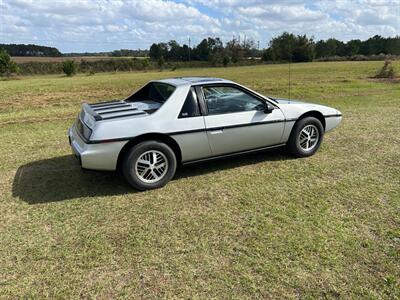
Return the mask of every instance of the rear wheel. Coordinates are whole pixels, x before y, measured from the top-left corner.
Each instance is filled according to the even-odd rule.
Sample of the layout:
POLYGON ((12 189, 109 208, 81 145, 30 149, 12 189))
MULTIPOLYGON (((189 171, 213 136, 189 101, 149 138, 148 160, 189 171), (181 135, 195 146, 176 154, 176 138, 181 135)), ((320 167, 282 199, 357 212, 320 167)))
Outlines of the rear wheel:
POLYGON ((172 149, 166 144, 156 141, 146 141, 137 145, 130 149, 125 158, 123 165, 123 174, 130 185, 139 190, 153 189, 162 187, 172 179, 175 173, 177 164, 175 155, 172 149))
POLYGON ((288 143, 287 142, 288 149, 294 156, 301 157, 305 157, 313 155, 319 148, 322 142, 324 133, 324 129, 321 123, 317 118, 313 117, 307 117, 302 119, 297 122, 292 130, 288 143))

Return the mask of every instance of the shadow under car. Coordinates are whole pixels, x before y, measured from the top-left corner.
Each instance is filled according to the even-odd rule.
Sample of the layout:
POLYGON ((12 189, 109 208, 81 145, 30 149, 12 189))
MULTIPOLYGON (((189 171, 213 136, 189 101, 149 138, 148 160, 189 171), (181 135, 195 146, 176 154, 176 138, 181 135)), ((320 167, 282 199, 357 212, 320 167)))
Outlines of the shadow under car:
MULTIPOLYGON (((84 197, 95 197, 120 195, 138 192, 127 184, 123 177, 117 172, 95 171, 81 169, 73 155, 66 155, 32 162, 19 167, 14 178, 12 190, 13 195, 30 204, 54 202, 84 197)), ((221 170, 254 164, 264 161, 286 160, 292 158, 281 147, 273 150, 269 150, 257 153, 248 154, 228 159, 222 159, 197 163, 189 166, 179 167, 173 180, 200 175, 221 170)))

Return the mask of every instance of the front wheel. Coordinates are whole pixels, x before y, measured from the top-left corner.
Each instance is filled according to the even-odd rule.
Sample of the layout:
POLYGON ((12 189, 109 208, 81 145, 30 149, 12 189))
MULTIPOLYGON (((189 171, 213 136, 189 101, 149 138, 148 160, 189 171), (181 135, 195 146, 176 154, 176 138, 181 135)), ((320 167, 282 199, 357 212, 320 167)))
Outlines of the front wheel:
POLYGON ((307 117, 302 119, 297 122, 292 130, 287 146, 291 154, 298 157, 305 157, 313 155, 319 148, 322 142, 324 134, 324 129, 321 123, 317 118, 311 117, 307 117))
POLYGON ((123 174, 129 184, 138 190, 145 190, 159 188, 168 183, 173 177, 175 173, 177 164, 175 153, 173 151, 168 145, 157 141, 145 141, 133 147, 126 155, 123 166, 123 174))

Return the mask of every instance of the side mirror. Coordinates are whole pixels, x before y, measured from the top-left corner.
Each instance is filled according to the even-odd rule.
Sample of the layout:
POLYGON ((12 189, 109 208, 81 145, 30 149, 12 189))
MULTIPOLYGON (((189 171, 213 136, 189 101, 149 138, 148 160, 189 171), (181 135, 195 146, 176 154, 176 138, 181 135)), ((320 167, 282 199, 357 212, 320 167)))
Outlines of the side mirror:
POLYGON ((273 106, 268 102, 266 100, 264 108, 264 113, 268 114, 270 113, 274 110, 274 106, 273 106))

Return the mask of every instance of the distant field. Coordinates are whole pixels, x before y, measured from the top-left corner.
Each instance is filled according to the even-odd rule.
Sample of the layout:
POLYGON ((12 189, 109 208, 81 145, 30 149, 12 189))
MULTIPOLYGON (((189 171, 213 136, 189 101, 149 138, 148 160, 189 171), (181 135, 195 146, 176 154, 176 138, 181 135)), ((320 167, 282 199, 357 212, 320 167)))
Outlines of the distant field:
MULTIPOLYGON (((336 62, 299 64, 292 64, 292 97, 332 106, 342 111, 344 118, 340 127, 326 135, 322 148, 314 157, 294 160, 281 149, 264 153, 188 167, 178 170, 176 178, 162 189, 137 193, 113 173, 82 171, 71 154, 65 132, 76 116, 82 102, 122 98, 151 79, 195 75, 224 77, 241 83, 267 95, 288 97, 288 65, 263 65, 250 67, 189 69, 170 72, 102 73, 91 76, 81 75, 70 78, 61 75, 28 77, 0 83, 0 298, 125 298, 272 299, 400 299, 400 83, 369 79, 384 62, 336 62)), ((400 73, 400 61, 394 66, 400 73)))
MULTIPOLYGON (((82 59, 88 61, 108 60, 108 59, 129 58, 134 58, 132 57, 123 57, 101 56, 89 56, 67 57, 30 57, 26 56, 22 57, 16 57, 16 56, 11 59, 18 63, 34 62, 61 62, 68 59, 73 60, 79 63, 82 59)), ((142 59, 145 57, 135 57, 138 59, 142 59)))

